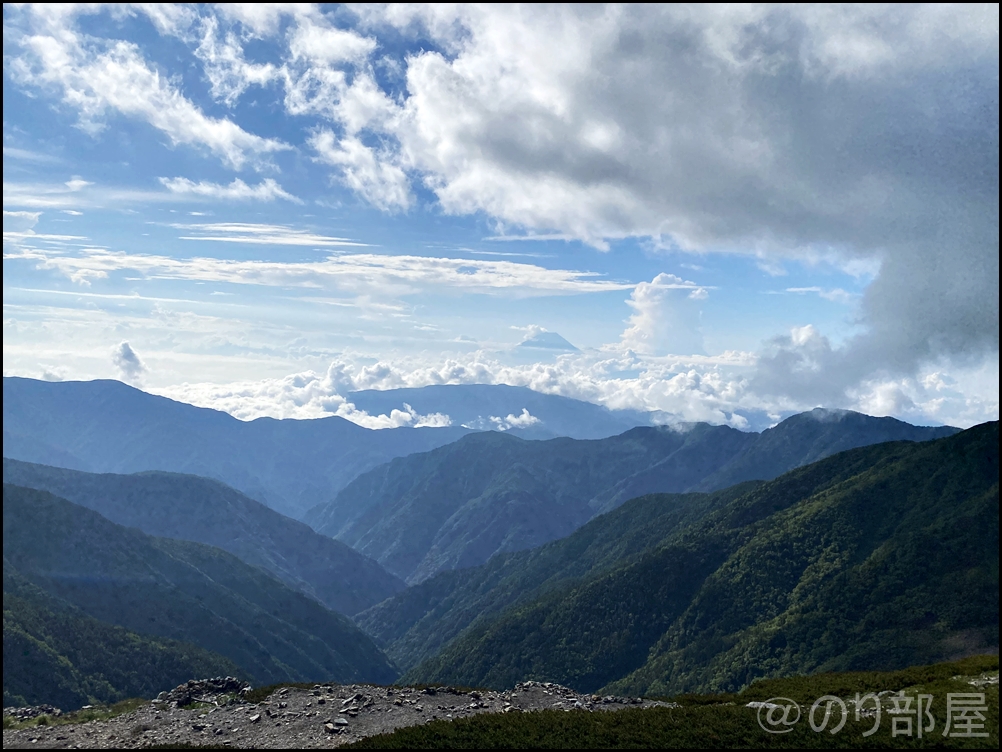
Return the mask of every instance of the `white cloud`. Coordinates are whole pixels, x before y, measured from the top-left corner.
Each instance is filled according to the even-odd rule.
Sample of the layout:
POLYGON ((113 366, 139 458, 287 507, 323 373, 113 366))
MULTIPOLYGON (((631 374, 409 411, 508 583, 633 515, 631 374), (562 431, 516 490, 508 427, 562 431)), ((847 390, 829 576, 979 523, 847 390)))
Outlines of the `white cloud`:
POLYGON ((347 137, 337 141, 331 131, 325 130, 318 133, 310 139, 310 145, 318 154, 318 161, 340 168, 342 182, 371 203, 384 210, 406 209, 412 204, 408 177, 400 167, 385 159, 380 158, 377 149, 367 146, 358 138, 347 137))
POLYGON ((38 222, 41 212, 20 211, 13 211, 3 210, 3 228, 5 235, 8 233, 24 233, 32 230, 38 222))
POLYGON ((850 303, 857 297, 841 288, 825 289, 818 286, 812 286, 808 287, 794 287, 786 288, 786 292, 802 294, 807 293, 814 293, 818 295, 822 298, 830 301, 844 303, 850 303))
MULTIPOLYGON (((120 208, 124 205, 133 206, 150 203, 175 203, 190 200, 184 192, 144 190, 133 187, 100 186, 85 181, 70 180, 65 182, 45 183, 25 183, 3 182, 3 201, 5 206, 40 208, 57 208, 72 207, 69 211, 76 211, 79 207, 102 208, 120 208)), ((250 187, 250 191, 266 195, 272 191, 268 178, 257 186, 250 187)), ((241 181, 235 181, 238 188, 241 181)), ((280 189, 276 182, 274 187, 280 189)))
POLYGON ((174 145, 204 146, 235 170, 249 163, 260 164, 269 154, 291 148, 277 139, 263 138, 247 132, 231 120, 208 117, 170 82, 148 66, 137 45, 123 41, 101 42, 79 33, 73 26, 72 8, 65 13, 41 6, 33 6, 27 10, 37 33, 14 38, 9 63, 25 84, 60 90, 64 103, 79 112, 81 128, 93 132, 99 131, 109 110, 144 121, 165 134, 174 145))
POLYGON ((188 240, 198 240, 266 245, 282 245, 328 247, 363 247, 368 244, 353 241, 348 239, 321 235, 285 226, 249 223, 224 223, 174 224, 177 229, 201 233, 197 235, 183 235, 179 239, 188 240))
MULTIPOLYGON (((98 249, 85 249, 74 256, 29 246, 24 246, 6 253, 5 259, 20 259, 35 263, 40 268, 53 269, 76 281, 107 277, 109 273, 127 270, 151 277, 262 286, 343 290, 355 294, 375 294, 381 302, 389 297, 417 293, 438 287, 492 294, 530 295, 577 294, 627 289, 633 286, 594 278, 594 273, 545 268, 524 263, 411 256, 394 256, 365 253, 343 253, 312 262, 287 262, 225 259, 199 257, 186 259, 155 255, 135 254, 98 249)), ((309 245, 354 245, 349 241, 297 232, 283 227, 218 223, 210 225, 181 225, 211 231, 201 236, 181 236, 187 239, 253 243, 309 245)))
MULTIPOLYGON (((360 412, 341 396, 355 390, 409 388, 441 384, 508 384, 587 401, 613 408, 652 411, 657 422, 704 421, 747 429, 750 417, 761 428, 789 412, 812 409, 818 402, 760 393, 754 389, 755 356, 750 353, 728 353, 718 357, 649 357, 618 349, 568 354, 549 364, 506 365, 482 351, 432 364, 420 358, 355 362, 351 358, 335 360, 325 372, 304 371, 282 378, 232 384, 185 384, 159 389, 158 393, 202 406, 223 409, 245 420, 261 416, 310 418, 336 414, 369 427, 446 424, 447 416, 418 416, 409 408, 390 415, 372 416, 360 412)), ((918 422, 939 422, 966 427, 998 414, 998 361, 971 372, 978 385, 947 384, 940 372, 932 371, 918 379, 879 379, 866 382, 842 406, 878 415, 888 414, 918 422)), ((483 426, 506 429, 531 426, 537 420, 525 409, 520 415, 494 416, 483 426)), ((803 331, 800 340, 806 344, 817 334, 803 331)))
POLYGON ((40 376, 43 381, 58 382, 66 380, 67 376, 67 369, 59 366, 53 367, 43 367, 40 376))
POLYGON ((144 14, 156 28, 160 34, 175 36, 185 36, 197 17, 193 9, 182 4, 172 3, 135 3, 130 5, 144 14))
POLYGON ((290 36, 289 48, 294 61, 303 57, 313 63, 328 64, 365 62, 377 46, 376 40, 370 37, 362 36, 352 31, 308 22, 299 24, 290 36))
POLYGON ((58 163, 63 160, 53 155, 45 154, 25 149, 3 146, 3 158, 8 159, 24 160, 29 162, 50 163, 58 163))
MULTIPOLYGON (((140 7, 157 29, 199 49, 213 94, 231 105, 251 86, 281 83, 287 115, 300 118, 314 156, 363 199, 387 211, 413 210, 422 191, 430 191, 447 214, 483 214, 494 224, 495 239, 577 239, 604 249, 616 238, 649 238, 650 249, 750 254, 770 273, 783 274, 794 257, 812 265, 823 258, 870 284, 860 297, 838 288, 788 288, 853 305, 860 333, 837 348, 816 328, 801 328, 766 343, 743 391, 771 404, 869 404, 928 411, 939 393, 919 377, 932 366, 965 369, 998 352, 998 6, 545 6, 397 5, 356 7, 359 29, 334 28, 345 19, 312 6, 140 7), (251 36, 281 45, 269 63, 250 61, 251 36), (376 56, 399 55, 378 77, 376 56), (400 38, 413 44, 405 56, 396 52, 400 38)), ((233 168, 264 165, 286 142, 253 135, 230 118, 211 118, 128 42, 91 38, 74 25, 80 13, 131 14, 132 8, 39 5, 9 8, 4 50, 15 81, 56 93, 91 131, 118 114, 149 123, 176 145, 202 146, 233 168)), ((392 262, 375 253, 337 256, 313 265, 275 265, 92 252, 63 258, 31 248, 22 255, 83 283, 122 268, 179 278, 342 289, 376 299, 431 285, 485 291, 577 292, 626 288, 572 271, 404 257, 392 262)), ((676 288, 660 276, 633 288, 631 315, 620 343, 648 361, 659 353, 700 350, 698 307, 707 287, 676 288)), ((4 185, 6 207, 74 207, 137 201, 139 193, 104 191, 76 178, 61 186, 4 185)), ((336 248, 353 241, 268 225, 204 225, 184 237, 192 240, 336 248)), ((156 200, 182 200, 187 195, 291 200, 277 182, 256 185, 173 182, 156 200)), ((665 377, 686 395, 732 383, 696 368, 665 377)), ((17 248, 41 242, 41 236, 10 237, 17 248)), ((12 148, 12 159, 33 158, 12 148)))
POLYGON ((266 178, 255 186, 251 186, 239 179, 234 179, 228 186, 205 181, 195 182, 183 177, 170 178, 160 177, 159 181, 172 193, 202 196, 218 199, 237 200, 272 201, 276 199, 282 199, 299 204, 303 203, 300 199, 286 192, 274 179, 266 178))
POLYGON ((66 187, 72 192, 76 192, 93 184, 93 182, 87 181, 78 176, 74 176, 71 180, 65 182, 66 187))
POLYGON ((279 69, 271 63, 261 64, 250 63, 244 57, 242 44, 236 35, 231 32, 222 34, 219 29, 219 24, 215 17, 209 16, 202 19, 202 37, 201 42, 195 53, 203 62, 204 70, 209 81, 212 96, 231 107, 235 105, 238 98, 252 85, 265 86, 280 77, 279 69))
POLYGON ((311 6, 304 4, 274 3, 221 3, 216 9, 220 16, 228 20, 238 22, 254 36, 261 38, 268 38, 280 33, 281 23, 284 16, 291 15, 306 18, 315 17, 319 14, 311 6))
MULTIPOLYGON (((833 352, 829 364, 840 394, 882 369, 905 377, 944 354, 962 361, 998 350, 998 6, 952 6, 466 6, 367 6, 357 11, 366 27, 431 38, 444 52, 426 49, 406 59, 406 90, 389 113, 379 110, 364 127, 353 120, 351 130, 380 137, 381 149, 366 153, 403 179, 420 179, 450 214, 484 213, 501 223, 501 236, 570 237, 606 249, 609 238, 647 237, 676 250, 752 254, 769 273, 785 274, 784 261, 832 256, 843 266, 880 270, 859 301, 858 321, 865 334, 833 352)), ((342 123, 341 87, 330 101, 329 118, 342 123)), ((849 293, 836 288, 817 293, 839 302, 852 302, 849 293)), ((836 384, 817 383, 817 397, 830 395, 836 384)), ((361 195, 380 196, 358 182, 361 195)))
POLYGON ((532 416, 526 408, 523 408, 520 415, 510 414, 503 418, 492 416, 489 419, 493 426, 496 430, 505 431, 512 429, 524 429, 540 423, 539 418, 532 416))
POLYGON ((699 311, 697 303, 709 296, 705 288, 671 274, 661 273, 650 282, 640 282, 634 289, 627 303, 634 311, 621 338, 622 345, 639 353, 652 355, 675 354, 681 355, 698 354, 704 352, 699 324, 699 311))

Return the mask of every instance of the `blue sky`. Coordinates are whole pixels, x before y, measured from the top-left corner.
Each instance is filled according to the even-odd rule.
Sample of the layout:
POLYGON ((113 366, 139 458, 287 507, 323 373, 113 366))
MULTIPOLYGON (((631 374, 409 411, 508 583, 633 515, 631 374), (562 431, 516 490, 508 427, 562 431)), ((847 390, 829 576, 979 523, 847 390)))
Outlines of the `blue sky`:
POLYGON ((373 427, 419 422, 421 418, 360 415, 344 397, 352 389, 448 383, 511 383, 606 404, 743 427, 817 404, 965 426, 998 417, 998 10, 996 6, 905 7, 395 6, 4 6, 4 374, 55 379, 119 378, 168 396, 230 411, 239 417, 341 414, 373 427), (560 333, 576 350, 516 347, 543 331, 560 333))

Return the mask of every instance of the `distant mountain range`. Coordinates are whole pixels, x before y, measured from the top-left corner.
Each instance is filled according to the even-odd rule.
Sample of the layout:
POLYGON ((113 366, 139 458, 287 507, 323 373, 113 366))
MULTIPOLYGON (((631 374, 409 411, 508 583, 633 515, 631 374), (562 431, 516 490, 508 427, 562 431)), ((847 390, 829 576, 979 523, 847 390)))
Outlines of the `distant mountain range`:
POLYGON ((345 545, 279 513, 217 481, 194 476, 152 471, 130 475, 95 474, 4 459, 3 482, 43 490, 92 510, 111 521, 154 536, 203 543, 219 547, 249 564, 270 572, 291 587, 310 595, 331 609, 350 616, 381 601, 404 588, 404 583, 384 570, 379 564, 345 545))
POLYGON ((319 502, 328 500, 355 476, 394 457, 445 445, 470 432, 463 428, 405 428, 371 431, 338 417, 309 420, 277 420, 266 418, 243 422, 223 412, 193 406, 146 393, 116 381, 64 382, 55 383, 7 377, 3 380, 4 457, 92 472, 130 473, 148 470, 172 471, 217 479, 289 516, 296 517, 319 502))
POLYGON ((428 387, 422 389, 354 392, 350 396, 359 408, 374 414, 387 414, 408 404, 422 414, 440 412, 450 415, 454 424, 447 427, 370 430, 336 416, 312 420, 277 420, 266 418, 243 422, 221 411, 201 408, 152 395, 116 381, 53 382, 7 377, 3 381, 4 456, 29 462, 97 473, 131 473, 153 469, 215 478, 282 513, 298 519, 311 507, 330 500, 356 476, 393 458, 446 445, 475 430, 506 429, 526 437, 547 438, 564 434, 586 439, 610 436, 651 421, 645 413, 613 411, 585 402, 514 387, 485 385, 428 387))
MULTIPOLYGON (((398 673, 381 652, 351 621, 289 587, 257 567, 252 567, 220 549, 202 544, 149 536, 139 530, 115 524, 93 511, 43 491, 3 484, 3 541, 5 590, 10 578, 20 577, 60 601, 71 604, 91 618, 149 637, 191 643, 228 659, 256 683, 265 684, 280 681, 392 681, 398 673)), ((6 591, 4 651, 8 650, 6 591)), ((5 690, 9 679, 5 654, 5 690)))
POLYGON ((893 442, 846 451, 785 474, 770 482, 750 482, 710 494, 652 495, 634 499, 558 541, 530 551, 498 555, 478 568, 442 573, 359 615, 357 621, 409 670, 400 681, 503 687, 525 680, 555 681, 583 691, 640 694, 735 690, 760 677, 831 671, 897 668, 998 649, 999 434, 996 421, 927 443, 893 442))
POLYGON ((953 434, 958 429, 918 427, 890 418, 874 418, 849 411, 816 410, 792 417, 758 435, 706 424, 635 428, 617 436, 591 441, 566 438, 532 442, 501 433, 472 434, 446 446, 394 460, 357 477, 332 500, 309 511, 304 519, 317 530, 342 541, 381 563, 387 570, 414 585, 444 570, 480 565, 497 553, 527 549, 564 537, 596 516, 634 497, 654 492, 714 491, 745 480, 774 478, 782 473, 846 449, 892 440, 924 441, 953 434))

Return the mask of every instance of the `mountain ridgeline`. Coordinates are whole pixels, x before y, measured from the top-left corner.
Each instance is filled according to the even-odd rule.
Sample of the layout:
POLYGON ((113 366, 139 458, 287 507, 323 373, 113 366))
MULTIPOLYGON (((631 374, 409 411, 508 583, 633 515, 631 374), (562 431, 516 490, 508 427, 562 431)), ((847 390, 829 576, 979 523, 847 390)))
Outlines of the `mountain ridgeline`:
POLYGON ((784 472, 847 449, 892 440, 924 441, 954 434, 957 429, 916 427, 891 418, 874 418, 850 411, 817 410, 792 417, 760 434, 742 432, 728 427, 694 424, 677 427, 638 427, 614 437, 590 441, 565 438, 531 442, 503 433, 471 434, 452 444, 431 451, 396 459, 357 477, 330 502, 313 508, 303 519, 317 530, 344 542, 381 563, 388 571, 415 585, 442 571, 480 565, 497 553, 524 550, 567 536, 586 522, 632 498, 649 493, 711 491, 752 479, 770 480, 784 472))
POLYGON ((95 474, 4 459, 3 482, 43 490, 99 513, 111 521, 127 527, 135 527, 152 536, 197 542, 219 547, 248 564, 262 568, 295 589, 304 592, 331 609, 350 616, 381 601, 404 588, 404 583, 377 564, 344 544, 317 533, 303 523, 290 519, 217 481, 194 476, 152 471, 129 475, 95 474))
POLYGON ((279 682, 439 683, 505 689, 525 680, 554 681, 584 692, 649 695, 738 690, 759 678, 830 671, 894 669, 998 650, 998 422, 967 429, 927 428, 846 411, 819 409, 791 417, 759 434, 704 424, 629 427, 645 417, 509 387, 454 387, 351 394, 362 410, 455 413, 467 427, 370 431, 340 419, 243 421, 108 382, 50 384, 4 378, 4 704, 52 703, 67 707, 154 694, 193 677, 231 673, 258 685, 279 682), (551 430, 572 435, 542 440, 551 430))
POLYGON ((443 573, 358 616, 358 621, 410 669, 401 681, 503 687, 528 679, 558 682, 582 691, 653 694, 740 689, 756 678, 828 671, 892 669, 998 649, 999 431, 995 421, 934 442, 892 442, 843 452, 766 482, 751 483, 710 494, 654 495, 634 499, 561 540, 535 550, 499 556, 477 569, 443 573))
POLYGON ((450 414, 452 424, 444 427, 402 428, 370 430, 337 416, 306 420, 259 419, 243 422, 224 412, 188 405, 141 391, 117 381, 49 382, 5 376, 3 386, 4 456, 34 463, 99 473, 131 473, 156 469, 217 479, 282 513, 298 519, 312 506, 328 501, 354 477, 393 458, 446 445, 473 431, 506 427, 530 438, 546 438, 558 435, 593 438, 610 436, 651 421, 647 414, 634 411, 614 411, 582 401, 505 385, 460 385, 397 390, 355 392, 348 396, 373 415, 388 414, 412 403, 418 412, 450 414), (520 418, 526 408, 531 415, 527 423, 511 426, 505 420, 510 414, 520 418))
POLYGON ((286 515, 297 518, 310 507, 327 500, 355 476, 390 459, 450 443, 470 431, 461 427, 388 429, 374 432, 337 416, 308 420, 279 420, 265 418, 244 422, 224 412, 189 405, 140 391, 117 381, 47 382, 5 376, 3 383, 4 456, 29 462, 99 473, 131 473, 155 469, 215 478, 286 515))

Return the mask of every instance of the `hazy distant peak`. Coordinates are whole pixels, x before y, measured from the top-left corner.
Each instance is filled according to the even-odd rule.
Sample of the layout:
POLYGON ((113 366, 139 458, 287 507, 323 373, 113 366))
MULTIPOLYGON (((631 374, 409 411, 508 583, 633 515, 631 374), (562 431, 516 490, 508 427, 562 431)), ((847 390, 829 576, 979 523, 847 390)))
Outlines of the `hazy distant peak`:
POLYGON ((573 345, 556 332, 542 331, 535 331, 528 336, 517 346, 520 348, 528 348, 552 350, 571 352, 577 352, 578 348, 573 345))

